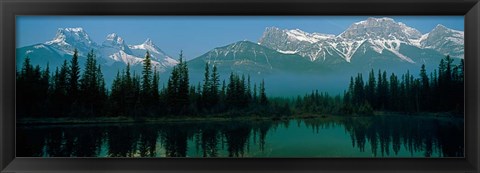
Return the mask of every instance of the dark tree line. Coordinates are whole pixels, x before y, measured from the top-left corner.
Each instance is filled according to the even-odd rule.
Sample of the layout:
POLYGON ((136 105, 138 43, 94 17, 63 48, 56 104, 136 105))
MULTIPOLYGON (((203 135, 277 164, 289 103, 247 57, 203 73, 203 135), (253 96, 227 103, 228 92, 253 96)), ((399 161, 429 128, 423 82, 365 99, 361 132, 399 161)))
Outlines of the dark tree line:
POLYGON ((365 82, 362 74, 350 78, 350 83, 343 95, 331 96, 327 92, 321 93, 317 91, 293 99, 287 98, 267 98, 265 83, 263 79, 259 84, 251 82, 250 76, 236 74, 232 72, 227 80, 220 81, 220 76, 215 65, 205 64, 204 80, 196 85, 190 85, 187 63, 180 52, 179 62, 172 70, 166 87, 159 88, 160 75, 156 67, 152 67, 150 53, 146 53, 141 74, 131 73, 130 64, 123 70, 118 71, 110 89, 107 90, 100 65, 96 61, 93 50, 87 54, 86 62, 82 70, 78 62, 78 52, 75 51, 70 62, 65 60, 62 66, 51 73, 48 65, 43 71, 38 65, 34 67, 27 56, 22 67, 17 73, 17 110, 18 116, 29 117, 77 117, 120 116, 136 118, 148 117, 179 116, 204 116, 208 115, 233 116, 251 115, 266 116, 288 116, 294 114, 371 114, 374 110, 404 112, 410 113, 419 112, 448 112, 463 113, 464 71, 464 63, 463 59, 457 64, 448 56, 441 60, 438 68, 428 74, 423 64, 421 68, 419 76, 415 77, 408 71, 400 77, 393 73, 387 76, 387 72, 378 70, 376 74, 372 68, 365 82))
POLYGON ((36 117, 46 117, 79 116, 88 117, 105 113, 105 103, 108 98, 103 77, 100 66, 96 61, 95 55, 93 51, 88 53, 85 68, 81 75, 78 59, 78 51, 75 50, 70 63, 65 60, 63 64, 59 69, 58 66, 52 74, 48 65, 43 71, 38 65, 34 67, 30 63, 30 59, 27 57, 24 62, 23 66, 17 74, 17 108, 17 112, 19 116, 36 117))
POLYGON ((205 77, 203 83, 196 86, 190 84, 187 63, 183 58, 184 54, 180 53, 179 63, 173 68, 166 87, 159 88, 160 75, 156 67, 152 67, 150 52, 146 53, 141 74, 132 73, 129 63, 123 71, 118 71, 110 89, 107 90, 100 65, 96 61, 93 50, 88 53, 85 65, 81 69, 78 60, 78 53, 76 49, 70 62, 65 61, 61 67, 56 69, 54 73, 50 73, 48 65, 43 71, 39 66, 32 67, 29 57, 25 59, 22 69, 17 72, 17 85, 19 116, 26 117, 75 117, 122 116, 134 118, 189 115, 234 114, 249 114, 253 113, 266 114, 269 104, 266 94, 264 80, 260 83, 258 89, 256 82, 252 88, 250 77, 231 73, 228 84, 224 79, 220 85, 220 78, 216 66, 211 67, 207 62, 205 69, 205 77))
POLYGON ((415 77, 408 71, 400 77, 393 73, 387 76, 387 72, 379 70, 376 74, 373 69, 369 72, 368 79, 364 79, 362 73, 350 78, 350 83, 343 95, 331 96, 327 93, 320 93, 317 91, 293 99, 294 106, 292 111, 298 114, 343 114, 347 115, 356 114, 371 114, 375 111, 388 111, 409 113, 424 112, 451 112, 460 114, 463 113, 464 103, 464 62, 463 58, 457 65, 451 57, 447 56, 440 61, 438 68, 428 74, 423 64, 421 67, 418 77, 415 77))
POLYGON ((302 97, 298 96, 297 97, 294 101, 294 109, 293 111, 298 114, 302 114, 306 113, 313 114, 338 114, 343 105, 342 102, 343 104, 341 97, 338 95, 334 97, 325 92, 324 93, 320 93, 316 90, 310 94, 307 94, 302 97))
POLYGON ((408 71, 400 77, 393 73, 388 76, 386 71, 381 72, 379 69, 376 77, 373 69, 369 74, 367 82, 364 82, 362 74, 358 74, 355 78, 351 78, 349 87, 344 96, 344 106, 342 110, 345 113, 367 113, 373 110, 395 111, 402 112, 448 112, 463 113, 464 97, 464 61, 462 58, 458 64, 454 64, 454 60, 448 56, 440 61, 438 68, 428 74, 423 64, 421 67, 419 77, 415 77, 408 71))
MULTIPOLYGON (((257 113, 264 114, 268 106, 268 100, 266 96, 264 80, 261 82, 258 88, 259 91, 257 95, 257 83, 252 87, 250 76, 245 77, 245 75, 239 75, 232 72, 228 79, 228 84, 224 79, 220 84, 220 76, 215 65, 211 65, 206 62, 205 68, 204 79, 202 83, 198 83, 197 86, 191 86, 186 95, 188 94, 189 106, 184 105, 184 110, 188 110, 188 114, 195 115, 214 115, 218 114, 235 115, 250 115, 253 113, 257 113)), ((174 72, 170 78, 174 78, 174 72)), ((183 69, 187 69, 185 64, 183 69)), ((186 63, 181 61, 181 63, 186 63)))

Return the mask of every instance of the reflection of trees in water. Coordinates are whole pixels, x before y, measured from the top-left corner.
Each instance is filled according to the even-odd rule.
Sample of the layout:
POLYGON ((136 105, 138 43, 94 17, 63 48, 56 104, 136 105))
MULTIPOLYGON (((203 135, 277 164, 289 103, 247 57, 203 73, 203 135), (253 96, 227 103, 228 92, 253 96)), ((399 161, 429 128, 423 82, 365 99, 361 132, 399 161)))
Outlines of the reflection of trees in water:
POLYGON ((305 120, 297 120, 297 126, 299 126, 300 127, 302 122, 304 123, 307 128, 311 128, 312 129, 314 133, 319 133, 321 129, 327 129, 335 127, 342 124, 335 120, 321 119, 307 119, 305 120))
POLYGON ((166 153, 165 153, 167 157, 185 157, 187 152, 187 140, 188 135, 187 130, 190 129, 182 126, 175 126, 167 125, 166 127, 162 128, 161 133, 161 140, 164 147, 165 147, 166 153))
POLYGON ((18 134, 17 139, 17 156, 20 157, 45 156, 50 157, 93 157, 99 154, 103 136, 102 132, 103 130, 97 127, 86 128, 82 127, 62 128, 64 127, 54 127, 52 128, 42 128, 28 129, 18 134))
POLYGON ((218 149, 217 147, 219 139, 219 135, 216 129, 210 128, 206 128, 201 130, 201 146, 203 153, 202 157, 217 157, 218 155, 218 149))
POLYGON ((73 144, 74 138, 73 134, 69 133, 69 130, 62 130, 59 128, 55 128, 49 131, 48 132, 46 138, 46 151, 48 156, 63 157, 70 157, 72 153, 73 144))
POLYGON ((439 146, 438 146, 442 151, 443 155, 447 157, 463 157, 464 155, 464 144, 463 146, 464 137, 463 124, 459 127, 453 123, 449 122, 446 122, 446 125, 441 128, 439 128, 437 132, 437 136, 441 136, 438 139, 439 146), (461 141, 461 144, 457 143, 461 141))
POLYGON ((154 157, 157 155, 156 151, 156 147, 158 136, 158 132, 155 127, 149 126, 144 126, 143 128, 139 128, 140 137, 138 145, 138 149, 139 151, 140 157, 154 157))
POLYGON ((93 157, 98 155, 100 151, 102 142, 102 139, 104 135, 101 129, 97 128, 90 128, 86 129, 80 128, 74 128, 70 133, 71 136, 75 136, 73 146, 73 150, 72 155, 76 157, 93 157))
MULTIPOLYGON (((258 151, 265 152, 268 131, 274 133, 279 128, 289 128, 289 121, 231 121, 233 122, 187 123, 180 123, 121 125, 59 127, 23 128, 17 132, 17 156, 22 157, 48 156, 53 157, 93 157, 97 156, 120 157, 156 157, 163 155, 170 157, 186 157, 189 150, 196 150, 196 156, 203 157, 214 157, 223 156, 222 151, 227 151, 226 156, 233 157, 244 157, 249 153, 253 154, 250 144, 257 147, 258 151), (189 148, 189 141, 193 142, 194 148, 189 148)), ((374 156, 396 156, 402 148, 412 155, 417 152, 422 152, 425 157, 439 156, 446 157, 460 157, 464 156, 463 139, 463 122, 417 117, 387 117, 358 117, 331 119, 311 119, 297 121, 297 126, 312 129, 312 133, 322 133, 321 129, 344 127, 350 137, 353 147, 365 153, 365 147, 369 147, 374 156)))
POLYGON ((48 130, 39 128, 25 128, 18 132, 16 138, 16 156, 19 157, 39 157, 43 156, 43 149, 45 146, 45 136, 48 130))
POLYGON ((249 152, 250 148, 250 144, 258 145, 260 151, 263 151, 265 146, 266 135, 271 126, 272 122, 234 122, 230 123, 220 122, 215 123, 209 123, 201 125, 197 125, 195 128, 195 147, 197 152, 201 152, 202 157, 219 157, 219 150, 226 150, 229 157, 243 157, 246 152, 249 152))
POLYGON ((371 147, 372 153, 375 157, 379 154, 382 156, 391 156, 390 150, 392 149, 394 153, 393 155, 397 155, 403 142, 404 148, 413 155, 413 153, 422 151, 425 157, 431 157, 434 152, 438 153, 445 157, 456 157, 463 156, 463 127, 462 123, 452 123, 448 120, 428 119, 420 117, 412 117, 408 118, 396 117, 364 117, 360 118, 347 118, 343 121, 347 131, 351 134, 352 145, 358 147, 360 151, 364 151, 365 144, 365 140, 369 142, 371 147), (460 124, 460 127, 453 124, 460 124), (380 153, 377 152, 379 147, 380 153))
POLYGON ((222 134, 226 136, 225 137, 227 145, 227 148, 229 155, 227 156, 232 157, 243 157, 244 155, 245 148, 249 138, 251 130, 251 127, 242 123, 237 124, 230 126, 232 127, 222 129, 222 134))
POLYGON ((137 144, 140 134, 138 130, 138 128, 132 128, 132 126, 125 126, 119 125, 117 126, 112 126, 108 128, 107 132, 108 156, 113 157, 131 157, 135 156, 137 144))
POLYGON ((248 141, 247 142, 247 149, 249 152, 250 148, 250 145, 253 144, 253 145, 259 147, 257 148, 260 152, 264 152, 265 150, 267 137, 267 133, 270 131, 276 131, 279 125, 280 125, 286 121, 270 122, 260 121, 258 122, 251 123, 251 135, 247 137, 248 141))

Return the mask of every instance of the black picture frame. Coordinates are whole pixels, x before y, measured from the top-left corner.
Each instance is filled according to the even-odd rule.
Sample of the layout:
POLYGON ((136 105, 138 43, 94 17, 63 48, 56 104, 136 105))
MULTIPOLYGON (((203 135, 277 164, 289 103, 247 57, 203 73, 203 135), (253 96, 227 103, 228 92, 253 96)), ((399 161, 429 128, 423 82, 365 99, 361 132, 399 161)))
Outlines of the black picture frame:
POLYGON ((479 104, 480 60, 480 4, 478 0, 202 0, 66 0, 0 0, 0 46, 0 144, 0 168, 1 172, 135 172, 455 172, 478 172, 480 167, 479 104), (411 159, 377 158, 366 159, 362 158, 274 158, 270 159, 258 158, 244 158, 240 159, 222 158, 191 159, 187 158, 142 158, 138 159, 124 158, 15 158, 15 24, 15 19, 16 15, 465 15, 465 74, 466 78, 465 87, 465 99, 466 103, 465 112, 465 158, 411 159))

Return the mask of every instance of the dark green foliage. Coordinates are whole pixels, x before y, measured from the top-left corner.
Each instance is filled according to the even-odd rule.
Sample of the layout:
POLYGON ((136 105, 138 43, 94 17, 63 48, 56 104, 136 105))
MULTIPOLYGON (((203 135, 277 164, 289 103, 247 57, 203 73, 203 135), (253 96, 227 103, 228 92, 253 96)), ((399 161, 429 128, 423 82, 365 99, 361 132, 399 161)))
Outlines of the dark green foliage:
POLYGON ((369 75, 369 80, 365 86, 360 73, 355 79, 351 78, 350 87, 344 94, 344 100, 342 112, 347 114, 365 112, 365 110, 376 110, 395 111, 411 113, 418 112, 438 112, 453 111, 456 113, 463 113, 464 98, 463 91, 464 82, 463 75, 463 59, 458 65, 454 65, 454 60, 447 56, 439 62, 438 75, 436 70, 428 76, 424 64, 420 70, 419 77, 415 78, 409 71, 403 74, 400 82, 396 75, 392 73, 387 81, 387 71, 378 71, 376 92, 372 92, 373 87, 370 86, 375 83, 373 69, 369 75), (377 100, 373 106, 371 103, 372 93, 377 100))
POLYGON ((80 117, 99 116, 104 114, 107 107, 105 103, 108 96, 100 66, 97 65, 93 51, 89 52, 87 56, 84 73, 80 77, 80 68, 78 64, 78 52, 75 50, 69 65, 66 59, 60 69, 56 68, 55 72, 51 76, 48 64, 43 72, 39 66, 33 67, 30 63, 29 57, 25 59, 24 65, 17 76, 18 106, 23 109, 18 109, 18 116, 31 117, 47 116, 51 117, 74 116, 80 117))
POLYGON ((265 83, 263 79, 262 82, 260 84, 260 96, 259 101, 261 105, 266 105, 268 104, 268 100, 266 96, 265 89, 265 83))
POLYGON ((109 116, 126 116, 135 117, 137 108, 139 109, 140 104, 140 83, 139 76, 134 75, 133 78, 130 72, 130 64, 127 64, 126 70, 121 73, 117 71, 117 74, 113 82, 109 99, 109 116))
POLYGON ((173 69, 170 77, 168 81, 167 91, 167 102, 169 105, 169 113, 178 115, 189 114, 190 100, 189 97, 189 88, 190 88, 189 84, 188 69, 186 61, 183 60, 183 54, 181 51, 180 55, 179 62, 173 69))
POLYGON ((67 102, 68 98, 67 91, 67 80, 68 74, 67 61, 65 60, 59 72, 58 68, 57 68, 53 77, 53 89, 52 87, 53 92, 51 97, 51 101, 52 105, 57 105, 51 109, 52 113, 51 117, 52 116, 55 116, 53 117, 64 115, 70 113, 67 108, 71 106, 69 102, 67 102))
POLYGON ((78 61, 78 51, 79 50, 75 49, 70 64, 68 72, 69 72, 68 77, 68 89, 69 97, 72 99, 76 99, 79 95, 79 85, 80 73, 80 69, 78 61))
POLYGON ((48 108, 46 104, 47 99, 50 94, 49 82, 50 78, 49 74, 48 65, 46 70, 42 71, 39 66, 33 67, 30 63, 30 59, 27 57, 21 70, 17 76, 17 107, 22 109, 17 109, 18 116, 26 116, 39 117, 47 115, 48 108))
MULTIPOLYGON (((317 89, 316 91, 312 91, 311 94, 307 94, 302 97, 298 96, 295 100, 295 109, 294 109, 296 114, 313 114, 315 115, 320 114, 322 115, 327 114, 331 115, 340 113, 342 111, 348 111, 346 110, 342 110, 342 107, 344 103, 339 96, 332 97, 327 93, 319 93, 317 89)), ((345 105, 349 105, 349 103, 345 103, 345 105)), ((343 101, 348 100, 347 98, 343 101)))
POLYGON ((18 115, 24 117, 72 117, 124 116, 139 119, 146 116, 209 116, 213 115, 230 116, 259 116, 284 117, 296 114, 302 114, 323 115, 327 114, 362 115, 369 115, 375 111, 394 111, 410 113, 421 112, 449 112, 463 113, 464 60, 457 64, 447 55, 439 64, 439 68, 428 74, 423 64, 417 79, 408 71, 400 77, 393 73, 388 76, 386 71, 378 70, 377 79, 373 69, 369 73, 368 79, 365 83, 362 74, 350 78, 350 83, 343 95, 331 96, 327 93, 315 90, 308 94, 294 98, 278 98, 268 97, 266 85, 263 79, 259 84, 252 82, 250 76, 240 75, 232 72, 227 80, 220 81, 220 77, 216 65, 205 64, 205 72, 203 84, 199 82, 196 87, 190 85, 187 63, 180 52, 179 62, 172 70, 166 87, 159 88, 160 75, 156 67, 152 67, 148 51, 143 62, 143 69, 141 75, 131 74, 130 63, 123 71, 118 71, 110 89, 107 90, 101 68, 92 49, 88 54, 85 65, 82 72, 78 64, 78 53, 75 51, 70 62, 64 61, 63 65, 52 73, 48 66, 43 70, 38 66, 33 66, 27 56, 21 69, 17 71, 17 107, 22 108, 17 110, 18 115))
POLYGON ((150 57, 150 53, 147 51, 146 55, 143 61, 142 81, 142 95, 146 96, 150 94, 152 90, 151 89, 152 71, 151 61, 150 57))
POLYGON ((371 105, 375 104, 376 102, 376 96, 375 94, 376 82, 373 68, 369 74, 369 77, 368 82, 365 87, 365 93, 367 102, 371 105))
POLYGON ((72 111, 78 112, 82 116, 98 116, 103 115, 104 111, 104 107, 103 105, 106 100, 106 92, 105 85, 102 72, 99 65, 97 65, 95 54, 94 54, 93 50, 88 53, 84 72, 80 79, 80 92, 82 96, 79 99, 79 104, 72 105, 72 111))

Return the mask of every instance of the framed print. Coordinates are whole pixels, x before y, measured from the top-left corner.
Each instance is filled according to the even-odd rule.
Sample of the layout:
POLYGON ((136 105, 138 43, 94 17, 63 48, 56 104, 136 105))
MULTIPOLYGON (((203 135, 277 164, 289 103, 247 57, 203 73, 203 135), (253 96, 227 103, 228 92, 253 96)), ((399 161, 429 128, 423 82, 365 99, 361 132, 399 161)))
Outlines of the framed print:
POLYGON ((91 172, 131 171, 136 172, 189 172, 206 171, 229 172, 296 172, 300 171, 323 172, 478 172, 479 161, 478 106, 479 7, 477 0, 458 2, 447 0, 438 2, 422 1, 357 2, 303 1, 230 1, 178 2, 155 1, 104 1, 100 2, 70 1, 20 1, 1 1, 2 18, 1 76, 1 172, 50 172, 54 171, 91 172))

